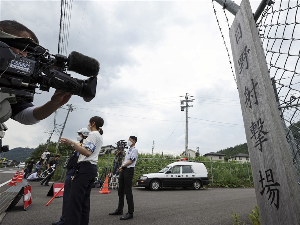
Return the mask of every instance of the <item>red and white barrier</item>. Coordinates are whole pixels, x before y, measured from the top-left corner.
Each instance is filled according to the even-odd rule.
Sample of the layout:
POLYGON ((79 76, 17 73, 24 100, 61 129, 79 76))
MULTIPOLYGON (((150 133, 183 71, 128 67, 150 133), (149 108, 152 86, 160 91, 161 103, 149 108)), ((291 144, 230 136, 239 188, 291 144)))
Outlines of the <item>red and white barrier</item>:
POLYGON ((23 198, 24 204, 24 210, 28 210, 27 209, 32 203, 32 192, 31 185, 24 187, 24 194, 23 198))

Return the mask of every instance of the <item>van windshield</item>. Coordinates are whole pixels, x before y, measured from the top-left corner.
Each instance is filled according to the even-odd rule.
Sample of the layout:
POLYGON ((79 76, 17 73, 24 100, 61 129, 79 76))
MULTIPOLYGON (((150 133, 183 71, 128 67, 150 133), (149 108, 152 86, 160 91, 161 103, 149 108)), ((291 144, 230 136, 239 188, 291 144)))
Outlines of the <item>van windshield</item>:
POLYGON ((163 168, 163 169, 158 172, 160 173, 164 173, 169 170, 170 167, 167 167, 163 168))

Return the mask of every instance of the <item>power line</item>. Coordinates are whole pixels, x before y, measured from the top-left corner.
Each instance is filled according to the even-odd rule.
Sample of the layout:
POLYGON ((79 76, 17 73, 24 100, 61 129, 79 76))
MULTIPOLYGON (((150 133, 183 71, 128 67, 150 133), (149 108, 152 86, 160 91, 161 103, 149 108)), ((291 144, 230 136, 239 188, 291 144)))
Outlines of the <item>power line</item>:
MULTIPOLYGON (((148 106, 150 105, 148 103, 142 104, 136 104, 139 103, 150 102, 155 101, 155 103, 150 103, 153 105, 165 105, 163 106, 170 105, 174 105, 169 102, 176 104, 178 100, 174 101, 173 101, 169 99, 173 99, 176 97, 169 97, 167 98, 145 99, 143 100, 131 102, 123 101, 125 102, 113 103, 93 104, 89 104, 89 107, 106 106, 124 106, 126 103, 126 106, 130 106, 127 104, 132 104, 130 105, 134 107, 134 105, 141 106, 145 105, 148 106), (167 100, 167 102, 158 103, 156 102, 160 100, 167 100)), ((237 100, 225 98, 216 98, 209 96, 205 96, 201 95, 196 97, 196 98, 200 99, 194 103, 201 103, 205 102, 207 103, 211 103, 215 104, 215 102, 219 102, 219 103, 228 105, 228 103, 240 105, 238 98, 237 100)), ((74 104, 74 106, 77 106, 77 104, 74 104)), ((78 106, 82 106, 80 105, 78 104, 78 106)))
MULTIPOLYGON (((123 117, 136 119, 149 120, 157 121, 168 122, 176 122, 180 123, 181 122, 185 122, 182 120, 170 120, 156 119, 152 117, 151 118, 145 117, 130 116, 126 115, 111 113, 106 112, 99 110, 93 110, 88 107, 84 108, 85 107, 76 107, 76 109, 87 110, 92 112, 96 112, 109 115, 118 116, 123 117)), ((228 126, 239 126, 243 127, 243 125, 241 124, 237 124, 224 122, 218 121, 209 120, 196 118, 192 118, 190 119, 201 120, 212 123, 218 123, 213 125, 228 126)), ((194 122, 192 123, 197 123, 206 124, 208 123, 194 122)))
MULTIPOLYGON (((173 134, 181 121, 179 121, 171 133, 163 144, 160 148, 163 148, 164 147, 166 143, 170 138, 173 134)), ((182 118, 181 117, 181 119, 182 119, 182 118)), ((182 122, 183 122, 183 121, 182 120, 182 122)))

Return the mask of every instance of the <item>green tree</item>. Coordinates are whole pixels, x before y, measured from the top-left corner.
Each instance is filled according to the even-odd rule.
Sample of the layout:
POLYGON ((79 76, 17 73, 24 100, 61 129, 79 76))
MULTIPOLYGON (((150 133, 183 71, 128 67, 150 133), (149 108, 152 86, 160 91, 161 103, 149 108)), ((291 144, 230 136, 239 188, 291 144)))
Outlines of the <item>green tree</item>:
MULTIPOLYGON (((56 142, 50 142, 48 146, 48 149, 52 157, 53 157, 57 154, 58 154, 62 157, 63 156, 71 155, 70 154, 72 151, 72 146, 60 145, 57 151, 56 148, 56 142)), ((47 148, 47 144, 46 143, 44 144, 39 144, 39 145, 32 153, 30 158, 34 158, 35 161, 38 161, 40 158, 42 154, 46 149, 47 148)))
POLYGON ((232 157, 232 156, 237 154, 240 153, 249 154, 248 149, 247 143, 245 143, 243 144, 237 145, 233 147, 231 147, 218 151, 217 153, 225 154, 227 158, 232 157))

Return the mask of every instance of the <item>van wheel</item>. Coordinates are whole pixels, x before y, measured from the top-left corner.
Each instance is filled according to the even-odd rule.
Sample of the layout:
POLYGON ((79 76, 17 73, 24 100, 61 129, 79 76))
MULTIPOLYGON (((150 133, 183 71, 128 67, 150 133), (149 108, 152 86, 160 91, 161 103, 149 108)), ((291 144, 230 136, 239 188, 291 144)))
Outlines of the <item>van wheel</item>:
POLYGON ((195 190, 199 190, 201 187, 201 182, 198 180, 194 180, 193 183, 193 187, 195 190))
POLYGON ((152 180, 150 183, 150 190, 155 191, 159 190, 161 186, 161 185, 159 180, 152 180))

